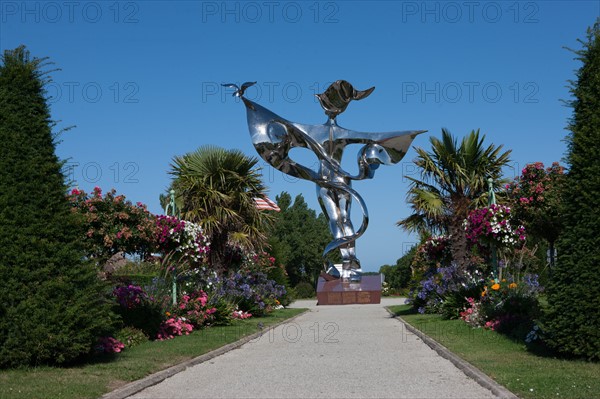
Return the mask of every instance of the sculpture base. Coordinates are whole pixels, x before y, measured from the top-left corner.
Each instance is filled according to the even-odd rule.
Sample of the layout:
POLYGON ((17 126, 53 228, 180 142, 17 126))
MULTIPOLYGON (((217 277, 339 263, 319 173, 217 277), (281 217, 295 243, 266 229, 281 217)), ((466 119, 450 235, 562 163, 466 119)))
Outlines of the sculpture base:
POLYGON ((358 304, 379 304, 381 300, 381 275, 367 275, 362 277, 361 282, 347 282, 339 279, 328 281, 321 277, 318 279, 317 290, 317 295, 318 305, 335 305, 358 304))

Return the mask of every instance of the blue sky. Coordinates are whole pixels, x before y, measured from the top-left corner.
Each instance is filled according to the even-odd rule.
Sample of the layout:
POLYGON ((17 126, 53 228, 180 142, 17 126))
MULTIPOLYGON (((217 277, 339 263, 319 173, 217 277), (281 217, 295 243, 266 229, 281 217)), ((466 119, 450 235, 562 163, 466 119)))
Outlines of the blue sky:
MULTIPOLYGON (((0 50, 10 49, 24 43, 35 57, 49 57, 60 70, 52 73, 54 82, 48 86, 53 118, 60 121, 59 127, 77 126, 62 135, 57 155, 69 161, 71 176, 79 187, 88 191, 97 185, 106 190, 114 187, 133 202, 144 201, 152 212, 161 213, 157 197, 168 185, 170 159, 206 144, 238 149, 251 156, 256 156, 248 135, 244 106, 219 84, 229 82, 259 81, 256 87, 247 91, 248 97, 292 121, 317 124, 327 119, 314 97, 337 79, 347 79, 357 88, 377 87, 368 99, 352 103, 337 122, 344 127, 364 131, 380 131, 425 129, 430 132, 417 138, 413 145, 429 148, 428 136, 440 136, 443 126, 459 137, 476 128, 486 135, 486 141, 512 150, 513 169, 505 171, 512 178, 527 163, 560 161, 565 152, 565 127, 572 111, 560 102, 570 97, 566 84, 580 65, 564 47, 579 48, 577 41, 600 14, 600 1, 460 1, 336 2, 266 1, 232 2, 210 1, 4 1, 0 3, 0 50)), ((395 222, 408 215, 406 175, 415 175, 412 149, 400 164, 380 168, 373 180, 354 183, 369 208, 370 226, 357 245, 358 256, 367 272, 395 262, 417 239, 395 227, 395 222)), ((262 162, 264 179, 273 198, 284 190, 293 195, 302 194, 310 206, 318 210, 313 184, 283 176, 262 162)), ((349 148, 343 165, 354 172, 356 148, 349 148)), ((311 155, 300 152, 294 155, 303 162, 313 163, 311 155)))

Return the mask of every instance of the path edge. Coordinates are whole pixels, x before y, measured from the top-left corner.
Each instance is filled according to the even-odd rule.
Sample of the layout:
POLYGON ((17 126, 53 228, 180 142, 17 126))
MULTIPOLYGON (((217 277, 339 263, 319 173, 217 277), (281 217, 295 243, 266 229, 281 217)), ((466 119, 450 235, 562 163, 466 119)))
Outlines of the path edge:
MULTIPOLYGON (((188 360, 165 369, 152 374, 139 380, 134 381, 101 396, 100 399, 124 399, 154 385, 155 385, 174 375, 183 371, 190 367, 200 364, 238 348, 247 343, 261 336, 265 331, 259 331, 236 341, 194 358, 188 360)), ((267 327, 268 329, 275 328, 283 324, 288 323, 305 314, 311 311, 307 308, 306 310, 294 316, 267 327)))
POLYGON ((432 349, 438 353, 442 357, 448 360, 452 363, 467 376, 483 387, 489 390, 498 397, 504 399, 520 399, 516 395, 471 364, 452 352, 447 348, 411 325, 399 316, 395 315, 388 307, 385 307, 392 317, 402 323, 406 329, 419 338, 432 349))

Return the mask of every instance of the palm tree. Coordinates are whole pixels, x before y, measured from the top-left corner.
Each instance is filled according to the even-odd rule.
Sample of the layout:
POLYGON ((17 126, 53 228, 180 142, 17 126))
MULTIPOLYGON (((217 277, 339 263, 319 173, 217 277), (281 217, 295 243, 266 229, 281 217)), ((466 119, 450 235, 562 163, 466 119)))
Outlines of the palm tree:
POLYGON ((451 235, 452 257, 461 267, 467 264, 467 243, 463 223, 471 209, 487 205, 488 200, 487 187, 487 179, 492 178, 495 188, 501 184, 502 168, 510 162, 509 155, 511 151, 501 152, 503 146, 490 145, 486 148, 483 143, 486 135, 480 137, 479 130, 473 131, 462 139, 460 145, 448 130, 442 128, 442 139, 431 137, 432 152, 428 152, 421 148, 415 148, 418 156, 414 163, 421 169, 420 180, 408 176, 411 182, 407 198, 414 213, 396 224, 408 231, 426 235, 434 233, 451 235))
POLYGON ((226 253, 228 245, 238 245, 249 250, 259 250, 264 248, 268 242, 265 232, 272 221, 272 216, 267 212, 258 211, 253 198, 264 196, 265 188, 261 178, 260 169, 256 167, 258 160, 252 157, 248 157, 239 150, 227 150, 213 146, 204 146, 191 153, 174 157, 170 173, 174 178, 171 187, 176 191, 176 203, 182 218, 200 224, 210 239, 211 255, 211 262, 215 269, 222 272, 227 268, 226 253))

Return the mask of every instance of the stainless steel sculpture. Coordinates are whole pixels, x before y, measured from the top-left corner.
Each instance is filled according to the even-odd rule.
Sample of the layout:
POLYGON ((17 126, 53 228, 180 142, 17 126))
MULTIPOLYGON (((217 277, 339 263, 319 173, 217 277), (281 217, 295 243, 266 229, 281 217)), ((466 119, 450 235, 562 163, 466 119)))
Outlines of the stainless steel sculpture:
POLYGON ((252 101, 244 97, 245 90, 257 82, 246 82, 240 87, 234 84, 222 85, 235 89, 233 95, 241 98, 247 109, 247 121, 253 145, 260 156, 273 167, 291 176, 315 182, 320 205, 329 222, 329 227, 334 239, 327 245, 323 253, 323 257, 338 247, 343 261, 341 274, 333 265, 325 261, 326 272, 331 276, 356 281, 361 280, 361 266, 355 252, 355 242, 366 230, 368 223, 368 212, 362 197, 350 187, 352 180, 372 179, 376 170, 380 164, 393 164, 399 162, 404 156, 415 137, 426 131, 400 131, 380 133, 368 133, 352 131, 339 126, 336 121, 336 117, 343 112, 351 101, 365 98, 372 93, 375 87, 362 91, 355 90, 348 81, 340 80, 333 83, 324 93, 316 95, 328 118, 324 125, 307 125, 289 121, 252 101), (348 144, 365 144, 358 153, 358 175, 351 175, 340 167, 344 149, 348 144), (318 172, 296 162, 289 157, 289 151, 295 147, 303 147, 312 150, 319 159, 320 166, 318 172), (356 200, 362 209, 363 219, 360 227, 355 231, 350 216, 352 197, 356 200))

